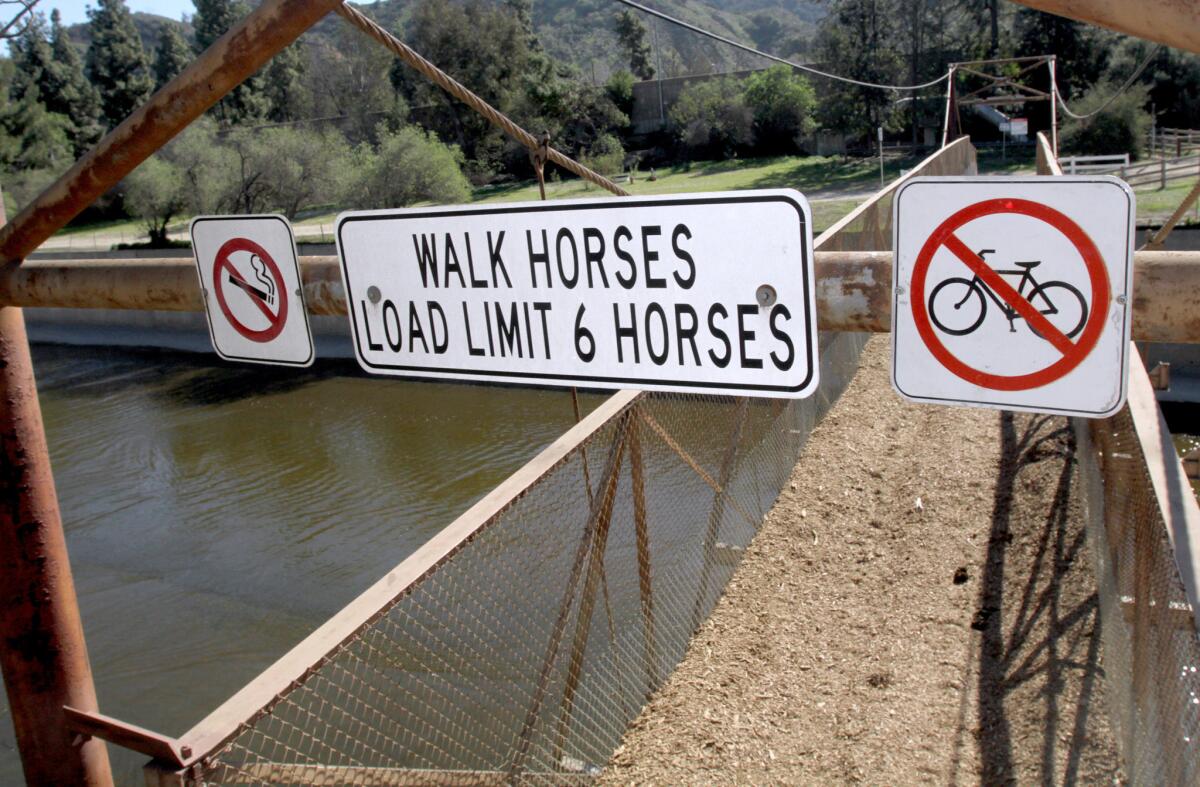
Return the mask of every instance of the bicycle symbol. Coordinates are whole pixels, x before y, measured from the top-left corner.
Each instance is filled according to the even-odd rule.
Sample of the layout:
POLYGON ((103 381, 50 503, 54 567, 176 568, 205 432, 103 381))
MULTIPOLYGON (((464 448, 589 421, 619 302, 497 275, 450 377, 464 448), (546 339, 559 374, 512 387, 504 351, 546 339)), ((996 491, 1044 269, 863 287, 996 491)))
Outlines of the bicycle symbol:
MULTIPOLYGON (((956 336, 968 335, 979 328, 986 318, 989 298, 999 308, 1009 323, 1009 332, 1016 333, 1015 321, 1023 318, 1016 310, 996 294, 977 274, 971 279, 953 276, 941 282, 931 291, 927 306, 932 322, 945 333, 956 336)), ((1015 269, 995 271, 1001 275, 1020 276, 1016 291, 1069 338, 1073 338, 1083 329, 1088 317, 1088 306, 1079 289, 1064 281, 1052 280, 1038 283, 1031 270, 1041 264, 1041 260, 1013 262, 1015 269)), ((982 259, 988 254, 995 253, 995 249, 982 249, 977 254, 982 259)), ((1031 326, 1031 331, 1040 337, 1040 333, 1031 326)))

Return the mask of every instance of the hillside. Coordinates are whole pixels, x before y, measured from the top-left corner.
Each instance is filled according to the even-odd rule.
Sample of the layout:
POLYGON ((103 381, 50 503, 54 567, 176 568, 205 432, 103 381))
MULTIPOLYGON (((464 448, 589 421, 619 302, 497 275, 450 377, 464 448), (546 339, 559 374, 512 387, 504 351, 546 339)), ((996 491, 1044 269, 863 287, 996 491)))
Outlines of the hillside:
MULTIPOLYGON (((696 25, 785 57, 802 53, 826 9, 816 0, 654 0, 653 7, 696 25)), ((533 15, 536 32, 544 48, 559 60, 575 65, 586 80, 604 81, 612 71, 628 67, 621 57, 613 27, 613 17, 626 7, 611 0, 533 0, 533 15)), ((657 32, 662 73, 667 76, 745 69, 762 65, 761 60, 663 22, 642 16, 652 34, 657 32)), ((402 30, 414 4, 411 0, 380 0, 360 6, 368 15, 390 30, 402 30)), ((188 23, 153 14, 137 12, 132 15, 147 52, 153 54, 165 25, 179 25, 189 39, 192 27, 188 23)), ((331 15, 306 34, 306 40, 331 39, 341 21, 331 15)), ((90 41, 86 23, 69 27, 70 38, 84 51, 90 41)))

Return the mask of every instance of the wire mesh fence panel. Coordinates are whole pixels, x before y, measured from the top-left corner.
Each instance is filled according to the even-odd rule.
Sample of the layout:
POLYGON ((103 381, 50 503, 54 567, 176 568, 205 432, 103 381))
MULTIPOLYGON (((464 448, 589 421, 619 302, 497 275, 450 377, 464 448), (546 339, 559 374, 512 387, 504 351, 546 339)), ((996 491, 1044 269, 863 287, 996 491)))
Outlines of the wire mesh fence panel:
POLYGON ((852 377, 865 336, 829 333, 821 338, 821 394, 801 402, 675 395, 644 395, 600 429, 457 550, 243 728, 190 776, 197 782, 235 784, 376 784, 549 782, 589 778, 604 765, 648 697, 682 658, 694 629, 707 617, 790 471, 811 428, 852 377))
POLYGON ((1200 784, 1200 645, 1160 505, 1147 468, 1147 459, 1137 435, 1129 406, 1110 419, 1075 423, 1080 442, 1080 468, 1085 482, 1089 542, 1099 591, 1106 680, 1112 700, 1112 715, 1127 774, 1132 784, 1200 784))

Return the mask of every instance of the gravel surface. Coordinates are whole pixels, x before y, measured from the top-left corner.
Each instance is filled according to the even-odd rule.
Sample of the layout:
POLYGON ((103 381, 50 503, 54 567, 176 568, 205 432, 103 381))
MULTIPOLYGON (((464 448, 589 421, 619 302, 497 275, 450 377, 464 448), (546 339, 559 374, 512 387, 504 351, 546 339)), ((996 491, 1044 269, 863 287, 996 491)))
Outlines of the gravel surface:
POLYGON ((694 639, 684 661, 635 722, 600 781, 609 784, 925 783, 948 784, 1109 784, 1122 781, 1106 706, 1097 599, 1081 523, 1071 434, 1065 419, 905 404, 889 387, 887 337, 871 340, 853 384, 812 436, 790 480, 712 615, 694 639))

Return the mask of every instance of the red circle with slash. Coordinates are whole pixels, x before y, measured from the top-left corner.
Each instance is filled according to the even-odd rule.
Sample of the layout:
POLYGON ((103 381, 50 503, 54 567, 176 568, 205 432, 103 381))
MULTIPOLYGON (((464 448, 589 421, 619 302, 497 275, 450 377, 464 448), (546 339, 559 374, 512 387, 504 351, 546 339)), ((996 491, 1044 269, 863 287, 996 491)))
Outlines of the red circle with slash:
POLYGON ((1001 198, 978 202, 954 213, 935 229, 918 254, 911 279, 912 309, 915 325, 926 347, 945 368, 970 383, 995 390, 1016 391, 1041 387, 1061 379, 1079 365, 1096 346, 1103 331, 1111 299, 1110 283, 1103 259, 1094 243, 1082 228, 1066 215, 1045 205, 1022 199, 1001 198), (936 334, 929 317, 925 299, 926 279, 933 256, 944 246, 987 284, 993 292, 1058 349, 1062 357, 1045 368, 1019 375, 999 375, 977 369, 965 363, 948 350, 936 334), (1092 296, 1089 316, 1076 341, 1072 341, 963 243, 955 234, 961 227, 979 218, 1000 214, 1016 214, 1030 217, 1046 223, 1065 236, 1081 256, 1088 275, 1092 296))
POLYGON ((280 334, 286 323, 288 308, 287 292, 281 272, 272 258, 259 244, 244 238, 233 238, 222 245, 215 257, 213 273, 213 288, 221 311, 232 327, 242 336, 252 341, 263 343, 271 341, 280 334), (275 283, 279 304, 278 310, 272 311, 262 297, 259 290, 245 280, 230 260, 231 254, 243 251, 259 256, 275 283), (268 322, 268 327, 260 330, 249 328, 234 315, 227 302, 223 288, 226 272, 232 284, 241 288, 252 303, 262 311, 268 322))

